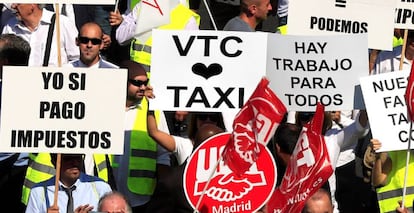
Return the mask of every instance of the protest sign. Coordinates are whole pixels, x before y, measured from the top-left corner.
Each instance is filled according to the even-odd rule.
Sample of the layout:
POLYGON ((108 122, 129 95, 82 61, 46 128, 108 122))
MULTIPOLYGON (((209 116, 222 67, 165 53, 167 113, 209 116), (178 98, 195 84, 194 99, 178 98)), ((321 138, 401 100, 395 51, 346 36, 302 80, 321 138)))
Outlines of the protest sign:
MULTIPOLYGON (((404 97, 408 81, 407 78, 409 75, 409 70, 401 70, 403 71, 385 73, 361 78, 361 87, 372 133, 372 137, 377 139, 383 144, 379 152, 401 150, 407 149, 407 144, 409 136, 409 128, 410 130, 409 119, 407 113, 407 109, 404 97)), ((410 148, 414 148, 412 144, 410 148)))
POLYGON ((67 67, 63 68, 35 67, 12 67, 7 66, 3 68, 0 144, 0 149, 4 152, 39 152, 62 153, 100 153, 123 154, 125 109, 126 87, 127 71, 118 69, 72 68, 67 67))
POLYGON ((231 136, 231 133, 220 133, 208 139, 199 146, 190 157, 186 166, 183 179, 184 191, 189 202, 192 207, 204 213, 224 213, 229 212, 248 213, 255 212, 265 204, 275 189, 277 175, 275 162, 269 150, 263 144, 257 144, 260 151, 260 155, 257 160, 246 173, 239 175, 234 174, 223 162, 218 160, 227 142, 231 136))
POLYGON ((414 29, 414 1, 400 0, 396 0, 395 19, 395 28, 402 29, 414 29))
POLYGON ((357 97, 356 88, 358 86, 360 77, 368 75, 368 67, 367 40, 366 35, 358 35, 313 36, 293 36, 271 35, 268 40, 267 71, 266 75, 270 81, 270 86, 278 95, 278 96, 289 110, 302 111, 314 111, 318 101, 321 102, 327 111, 338 110, 351 110, 357 108, 356 97, 357 97))
POLYGON ((150 108, 154 109, 190 111, 217 111, 232 110, 238 112, 254 90, 261 79, 265 74, 266 64, 266 33, 227 32, 223 31, 191 31, 153 30, 153 38, 151 70, 151 84, 157 97, 151 101, 150 108))
POLYGON ((288 29, 288 34, 293 35, 322 35, 345 34, 368 34, 368 47, 372 49, 388 50, 392 50, 393 33, 394 27, 395 0, 362 0, 358 1, 342 0, 289 0, 288 29))

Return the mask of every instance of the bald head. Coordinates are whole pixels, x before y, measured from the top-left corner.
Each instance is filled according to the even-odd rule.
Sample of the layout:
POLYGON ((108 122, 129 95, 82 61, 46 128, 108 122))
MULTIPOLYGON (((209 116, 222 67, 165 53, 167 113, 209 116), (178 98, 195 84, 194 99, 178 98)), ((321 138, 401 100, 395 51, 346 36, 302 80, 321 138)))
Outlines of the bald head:
POLYGON ((106 194, 102 197, 101 198, 98 204, 98 211, 103 212, 119 212, 132 213, 132 211, 129 205, 127 200, 124 195, 118 192, 114 191, 113 191, 106 194))
POLYGON ((304 208, 301 213, 332 213, 333 211, 333 206, 330 193, 326 190, 324 188, 320 188, 307 200, 304 208))
POLYGON ((195 148, 203 142, 212 136, 216 135, 216 134, 224 132, 225 131, 221 128, 213 124, 207 123, 206 123, 199 128, 195 136, 194 141, 194 148, 195 148))
POLYGON ((79 36, 86 36, 91 37, 91 36, 86 35, 91 31, 94 31, 92 32, 96 34, 93 37, 102 38, 103 34, 102 28, 96 23, 94 22, 88 22, 84 24, 83 24, 80 29, 79 32, 79 36))

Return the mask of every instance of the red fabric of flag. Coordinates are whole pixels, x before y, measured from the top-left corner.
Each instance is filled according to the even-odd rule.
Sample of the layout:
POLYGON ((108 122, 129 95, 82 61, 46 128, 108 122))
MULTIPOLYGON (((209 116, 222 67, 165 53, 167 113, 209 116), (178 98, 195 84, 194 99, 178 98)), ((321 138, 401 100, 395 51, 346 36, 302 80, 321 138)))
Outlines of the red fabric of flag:
POLYGON ((267 144, 273 135, 276 129, 285 115, 287 111, 285 106, 268 86, 269 82, 266 78, 262 78, 258 85, 253 93, 236 116, 233 123, 233 129, 232 136, 227 143, 223 152, 223 158, 224 162, 236 175, 240 175, 246 172, 257 159, 259 157, 260 153, 257 143, 267 144))
POLYGON ((333 169, 331 165, 323 134, 321 135, 324 116, 324 107, 322 104, 318 103, 315 115, 312 120, 304 126, 289 162, 281 184, 275 191, 268 202, 267 208, 268 212, 272 212, 283 213, 287 212, 296 213, 300 212, 304 206, 307 199, 323 185, 333 173, 333 169))
POLYGON ((414 94, 413 96, 414 90, 414 63, 412 63, 412 65, 410 73, 408 80, 408 83, 406 88, 405 95, 404 95, 407 107, 407 114, 410 120, 413 121, 414 121, 414 94))

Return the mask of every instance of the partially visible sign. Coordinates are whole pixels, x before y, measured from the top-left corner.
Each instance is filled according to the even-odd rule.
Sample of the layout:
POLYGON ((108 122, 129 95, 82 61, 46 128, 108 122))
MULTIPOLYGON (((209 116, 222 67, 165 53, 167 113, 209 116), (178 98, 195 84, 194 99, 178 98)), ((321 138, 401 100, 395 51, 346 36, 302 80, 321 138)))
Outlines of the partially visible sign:
POLYGON ((242 213, 248 213, 255 212, 259 209, 267 202, 274 190, 276 182, 276 165, 270 152, 263 144, 258 144, 260 151, 260 155, 257 160, 247 172, 239 176, 232 172, 222 161, 218 162, 225 145, 231 136, 231 133, 221 133, 210 138, 201 144, 190 157, 185 169, 184 178, 184 189, 187 198, 192 207, 196 208, 200 197, 202 197, 198 210, 203 213, 235 212, 242 213))
POLYGON ((345 34, 361 34, 368 33, 368 47, 372 49, 388 50, 392 50, 394 24, 395 4, 395 0, 289 0, 288 28, 288 34, 295 35, 322 35, 345 34))
MULTIPOLYGON (((373 138, 378 139, 382 144, 380 152, 388 151, 401 150, 407 149, 407 144, 409 137, 409 128, 410 130, 409 118, 407 114, 407 107, 405 102, 404 95, 408 83, 407 78, 409 75, 410 70, 401 70, 403 71, 398 71, 380 74, 361 78, 361 87, 372 133, 373 138)), ((414 148, 413 143, 410 148, 414 148)))
POLYGON ((402 29, 414 29, 414 1, 400 0, 396 0, 395 19, 395 28, 402 29))
POLYGON ((102 153, 123 154, 124 132, 126 86, 127 73, 125 69, 117 69, 69 68, 29 67, 11 67, 5 66, 3 70, 1 114, 0 148, 1 152, 39 152, 62 153, 102 153))

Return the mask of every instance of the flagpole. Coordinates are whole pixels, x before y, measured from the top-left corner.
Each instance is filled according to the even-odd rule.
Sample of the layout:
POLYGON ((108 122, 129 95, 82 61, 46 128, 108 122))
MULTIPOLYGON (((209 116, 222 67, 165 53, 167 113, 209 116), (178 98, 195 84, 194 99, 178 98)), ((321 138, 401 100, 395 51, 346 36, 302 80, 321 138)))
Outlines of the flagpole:
POLYGON ((402 70, 403 68, 404 61, 406 48, 406 43, 408 35, 408 31, 406 28, 404 31, 403 39, 403 43, 402 48, 400 61, 399 70, 402 70))
POLYGON ((410 121, 410 132, 408 140, 407 156, 406 159, 405 174, 404 178, 403 191, 402 202, 401 207, 404 207, 406 192, 406 187, 408 175, 408 169, 410 158, 410 149, 411 145, 412 127, 412 121, 410 121))
POLYGON ((211 12, 208 4, 206 0, 203 0, 203 2, 205 6, 207 11, 210 18, 211 23, 213 24, 214 30, 215 30, 217 31, 217 27, 214 19, 211 12))
POLYGON ((199 211, 198 210, 201 204, 201 201, 203 197, 207 190, 209 184, 219 164, 222 160, 223 159, 223 155, 221 153, 221 155, 210 175, 207 181, 206 185, 205 185, 201 195, 200 194, 200 198, 199 198, 193 213, 199 213, 199 211))

